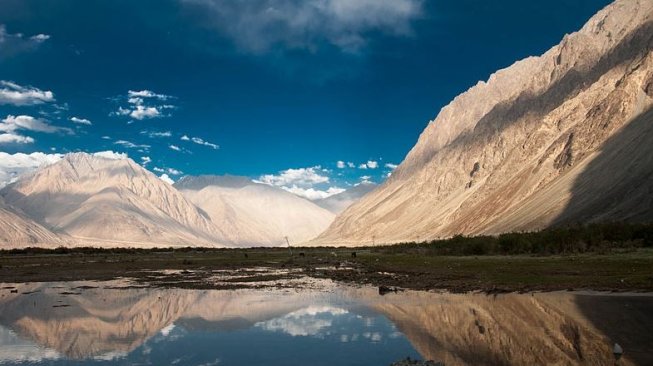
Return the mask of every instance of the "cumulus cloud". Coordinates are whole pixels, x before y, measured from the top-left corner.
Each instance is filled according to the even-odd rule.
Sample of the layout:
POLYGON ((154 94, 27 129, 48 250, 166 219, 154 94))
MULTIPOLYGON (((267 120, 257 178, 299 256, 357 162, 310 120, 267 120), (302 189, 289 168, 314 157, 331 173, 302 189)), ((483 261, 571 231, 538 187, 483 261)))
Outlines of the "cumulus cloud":
POLYGON ((378 162, 376 161, 369 161, 366 163, 368 168, 373 169, 379 168, 378 167, 378 162))
POLYGON ((274 332, 282 332, 294 337, 299 336, 315 336, 325 331, 333 325, 333 320, 337 317, 348 314, 348 310, 329 306, 316 307, 313 306, 292 312, 281 317, 262 322, 255 323, 255 327, 274 332))
POLYGON ((176 108, 174 105, 168 104, 164 104, 161 102, 174 98, 173 96, 155 93, 149 90, 145 90, 137 91, 129 90, 126 97, 118 98, 119 99, 126 100, 128 105, 119 107, 117 111, 111 113, 111 115, 128 116, 136 120, 140 120, 164 117, 171 116, 163 112, 166 110, 170 110, 176 108))
POLYGON ((181 151, 181 148, 175 145, 171 144, 170 146, 169 144, 169 148, 172 150, 177 151, 181 151))
POLYGON ((169 176, 169 175, 164 173, 158 177, 163 181, 171 185, 172 185, 176 182, 171 178, 169 176))
POLYGON ((50 35, 42 34, 38 34, 33 36, 32 36, 28 39, 35 41, 39 43, 45 42, 47 40, 51 38, 51 36, 50 35))
POLYGON ((143 156, 139 159, 141 159, 141 165, 145 167, 146 166, 152 161, 150 157, 148 156, 143 156))
POLYGON ((0 134, 0 144, 27 144, 34 143, 34 139, 33 138, 28 136, 24 136, 12 133, 4 133, 0 134))
POLYGON ((342 169, 344 169, 346 167, 346 163, 343 161, 337 161, 337 168, 342 169))
POLYGON ((129 158, 127 153, 122 153, 116 152, 109 150, 105 151, 102 151, 91 154, 98 157, 106 158, 105 159, 117 160, 121 160, 129 158))
POLYGON ((183 174, 183 172, 173 168, 165 168, 155 167, 154 166, 153 171, 160 173, 164 173, 172 175, 179 175, 183 174))
POLYGON ((275 186, 281 186, 296 185, 303 186, 329 182, 329 177, 321 174, 322 172, 319 166, 314 167, 294 169, 288 169, 280 172, 276 175, 269 174, 260 176, 258 180, 262 183, 275 186))
POLYGON ((422 14, 422 0, 250 0, 246 1, 228 0, 181 0, 184 4, 198 8, 207 18, 209 25, 234 41, 241 49, 255 53, 264 53, 276 47, 292 49, 304 49, 313 52, 323 44, 327 44, 347 52, 359 52, 368 44, 368 34, 376 32, 398 36, 411 35, 411 22, 422 14))
POLYGON ((398 165, 390 163, 386 163, 385 166, 387 168, 393 170, 397 168, 398 166, 398 165))
POLYGON ((290 187, 280 187, 283 189, 298 196, 306 198, 310 200, 315 200, 327 198, 334 195, 344 192, 346 190, 338 187, 330 187, 325 190, 321 190, 313 188, 302 188, 294 185, 290 187))
POLYGON ((329 171, 318 166, 313 167, 294 169, 288 169, 281 171, 277 174, 269 174, 260 176, 255 182, 278 187, 296 195, 302 197, 312 200, 322 199, 343 192, 344 189, 337 187, 328 187, 320 188, 317 186, 327 186, 331 179, 326 175, 329 171))
POLYGON ((25 115, 13 116, 15 115, 9 115, 0 122, 0 131, 7 132, 13 132, 19 130, 24 130, 40 132, 51 133, 57 132, 62 129, 48 124, 49 123, 31 116, 25 115))
POLYGON ((21 175, 33 171, 42 166, 46 166, 58 162, 64 156, 61 154, 48 154, 40 152, 36 152, 29 154, 19 153, 13 154, 9 154, 5 152, 0 152, 0 188, 16 180, 21 175))
POLYGON ((2 80, 0 83, 0 105, 26 106, 43 104, 55 101, 54 94, 50 91, 46 91, 30 86, 22 86, 11 81, 6 81, 2 80))
MULTIPOLYGON (((38 169, 55 163, 61 160, 64 156, 63 154, 55 153, 50 154, 41 152, 34 152, 29 154, 21 153, 9 154, 5 152, 0 152, 0 188, 18 179, 21 175, 30 173, 38 169)), ((92 155, 108 159, 118 160, 128 158, 127 154, 110 151, 93 152, 92 155)))
POLYGON ((90 120, 83 118, 75 117, 71 117, 70 119, 73 123, 87 125, 92 125, 92 123, 90 120))
POLYGON ((20 135, 17 131, 30 131, 46 133, 64 132, 68 133, 72 133, 71 129, 53 126, 43 120, 31 116, 25 115, 13 116, 15 115, 9 115, 0 121, 0 144, 25 144, 32 143, 35 141, 32 137, 20 135))
POLYGON ((0 58, 14 55, 22 52, 33 51, 37 49, 39 45, 50 39, 50 36, 45 34, 38 34, 31 36, 27 36, 21 33, 9 33, 7 30, 5 25, 0 24, 0 58))

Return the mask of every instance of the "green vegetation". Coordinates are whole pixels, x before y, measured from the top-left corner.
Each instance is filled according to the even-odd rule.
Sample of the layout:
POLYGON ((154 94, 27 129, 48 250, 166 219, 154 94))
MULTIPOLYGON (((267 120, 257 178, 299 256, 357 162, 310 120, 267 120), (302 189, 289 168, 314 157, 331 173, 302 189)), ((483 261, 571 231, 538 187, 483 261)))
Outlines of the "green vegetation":
POLYGON ((606 253, 646 247, 653 247, 653 224, 604 223, 551 228, 536 232, 509 233, 496 236, 485 236, 467 237, 459 235, 449 239, 432 241, 423 243, 406 243, 390 246, 376 247, 375 251, 385 253, 418 253, 426 255, 454 256, 483 255, 518 255, 529 254, 542 256, 546 255, 592 253, 606 253))

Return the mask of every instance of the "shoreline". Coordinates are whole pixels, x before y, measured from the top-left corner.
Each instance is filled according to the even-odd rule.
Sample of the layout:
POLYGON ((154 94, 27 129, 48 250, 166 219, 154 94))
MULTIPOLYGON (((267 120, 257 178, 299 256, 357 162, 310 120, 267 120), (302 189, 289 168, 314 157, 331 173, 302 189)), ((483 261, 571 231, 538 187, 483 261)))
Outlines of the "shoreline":
POLYGON ((292 288, 301 286, 301 278, 327 279, 350 285, 367 285, 379 287, 428 291, 444 290, 454 293, 480 292, 491 294, 514 292, 589 291, 625 293, 640 293, 653 292, 653 250, 647 248, 607 254, 588 254, 545 256, 428 256, 406 253, 382 253, 364 249, 320 248, 294 248, 294 256, 290 257, 286 250, 274 249, 249 249, 222 251, 178 251, 110 252, 82 253, 73 251, 65 254, 12 254, 0 251, 0 283, 13 283, 80 281, 98 281, 128 278, 151 287, 210 289, 227 289, 267 287, 292 288))

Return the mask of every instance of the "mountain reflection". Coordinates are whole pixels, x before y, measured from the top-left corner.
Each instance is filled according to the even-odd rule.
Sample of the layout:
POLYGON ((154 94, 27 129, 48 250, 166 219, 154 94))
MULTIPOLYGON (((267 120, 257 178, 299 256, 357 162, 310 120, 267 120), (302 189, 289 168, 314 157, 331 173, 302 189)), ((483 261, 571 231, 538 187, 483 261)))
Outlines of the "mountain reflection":
POLYGON ((240 331, 254 332, 247 337, 269 337, 289 343, 311 338, 336 347, 357 343, 360 350, 381 343, 386 352, 394 351, 400 358, 416 351, 425 359, 441 360, 447 365, 484 364, 577 364, 612 365, 616 362, 611 350, 616 341, 626 349, 620 364, 651 364, 653 360, 645 348, 653 343, 653 335, 644 327, 653 320, 653 298, 649 296, 600 295, 569 293, 514 294, 498 295, 409 292, 380 296, 375 289, 338 287, 331 291, 209 290, 110 288, 111 284, 101 284, 102 288, 79 287, 78 283, 17 285, 17 294, 5 289, 0 290, 0 363, 26 361, 38 364, 41 360, 108 359, 125 357, 136 350, 144 354, 151 351, 151 343, 170 342, 189 333, 233 335, 240 331), (630 323, 619 322, 621 318, 638 320, 630 323))

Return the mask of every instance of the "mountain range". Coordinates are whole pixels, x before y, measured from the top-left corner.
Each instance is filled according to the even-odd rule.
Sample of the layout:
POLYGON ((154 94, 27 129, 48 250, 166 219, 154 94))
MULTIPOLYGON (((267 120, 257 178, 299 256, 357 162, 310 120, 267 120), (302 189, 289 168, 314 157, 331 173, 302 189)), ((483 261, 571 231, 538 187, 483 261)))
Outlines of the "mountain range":
POLYGON ((0 241, 11 247, 34 245, 54 246, 63 245, 77 246, 83 245, 147 247, 156 246, 199 246, 218 247, 273 246, 286 245, 286 238, 293 244, 306 241, 316 236, 330 224, 335 215, 312 202, 276 187, 255 183, 244 177, 222 176, 185 177, 172 186, 128 158, 114 158, 83 153, 67 154, 59 161, 23 175, 0 191, 0 241))

